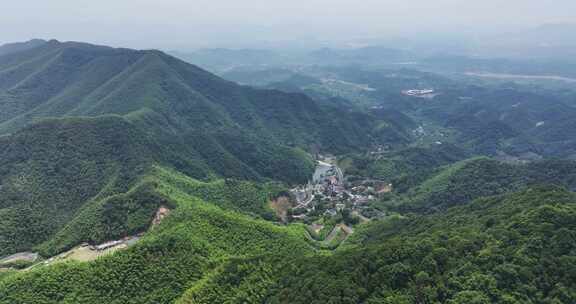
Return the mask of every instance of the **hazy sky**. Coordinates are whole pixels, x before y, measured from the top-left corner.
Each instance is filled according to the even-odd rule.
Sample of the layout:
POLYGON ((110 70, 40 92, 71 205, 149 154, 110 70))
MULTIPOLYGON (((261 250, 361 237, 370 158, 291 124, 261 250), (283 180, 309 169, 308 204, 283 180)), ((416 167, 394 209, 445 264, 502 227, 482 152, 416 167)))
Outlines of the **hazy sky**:
POLYGON ((536 26, 545 23, 576 22, 576 0, 313 0, 0 0, 0 43, 26 40, 33 37, 83 41, 127 47, 172 49, 203 46, 222 45, 263 40, 326 39, 345 39, 357 37, 373 37, 411 34, 419 32, 449 33, 454 32, 482 32, 536 26))

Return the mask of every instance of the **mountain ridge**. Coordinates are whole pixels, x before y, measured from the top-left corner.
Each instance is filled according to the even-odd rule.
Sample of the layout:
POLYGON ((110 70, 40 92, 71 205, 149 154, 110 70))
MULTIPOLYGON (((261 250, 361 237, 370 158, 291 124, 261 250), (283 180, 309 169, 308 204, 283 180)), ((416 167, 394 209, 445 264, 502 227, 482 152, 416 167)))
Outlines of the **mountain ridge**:
POLYGON ((273 90, 260 90, 235 84, 156 50, 142 51, 51 40, 39 46, 0 56, 0 133, 4 148, 0 148, 0 163, 4 164, 0 174, 0 213, 5 214, 0 239, 4 244, 1 255, 35 248, 50 256, 84 241, 99 242, 147 229, 149 219, 162 200, 154 195, 148 200, 138 193, 152 193, 142 182, 155 165, 169 168, 192 178, 208 182, 224 178, 258 182, 277 181, 289 184, 306 183, 315 168, 310 153, 321 151, 353 151, 387 140, 386 133, 396 135, 389 138, 401 138, 402 128, 391 121, 388 128, 375 128, 383 119, 359 112, 352 112, 318 104, 304 95, 273 90), (83 231, 83 226, 73 230, 65 228, 72 224, 85 222, 99 227, 96 232, 74 237, 75 231, 83 231), (106 225, 94 219, 107 217, 101 208, 112 203, 120 216, 111 218, 106 225), (33 228, 24 233, 19 222, 29 222, 33 228), (36 217, 44 212, 50 216, 41 219, 36 217), (57 208, 66 208, 67 212, 57 213, 57 208), (67 194, 63 189, 76 189, 67 194))

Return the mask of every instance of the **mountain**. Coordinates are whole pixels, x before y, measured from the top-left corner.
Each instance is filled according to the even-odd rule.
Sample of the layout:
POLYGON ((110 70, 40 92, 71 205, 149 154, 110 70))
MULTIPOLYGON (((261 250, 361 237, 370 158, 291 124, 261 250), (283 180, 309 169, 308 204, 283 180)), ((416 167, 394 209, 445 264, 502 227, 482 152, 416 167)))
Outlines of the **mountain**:
POLYGON ((545 157, 572 158, 576 155, 576 144, 573 135, 576 112, 572 90, 569 86, 561 89, 551 86, 522 85, 509 82, 488 82, 451 75, 442 75, 408 69, 368 69, 355 66, 324 67, 315 66, 296 69, 258 68, 246 68, 228 72, 223 75, 237 80, 244 79, 254 85, 290 92, 306 94, 320 103, 337 106, 341 108, 358 109, 378 115, 377 111, 384 111, 389 119, 392 113, 398 112, 413 121, 411 125, 403 124, 403 129, 412 130, 413 135, 429 142, 452 142, 474 154, 492 156, 506 154, 515 157, 532 159, 545 157), (435 93, 429 98, 408 97, 403 92, 413 89, 434 89, 435 93))
MULTIPOLYGON (((161 152, 160 146, 152 142, 148 136, 120 117, 111 116, 99 118, 70 118, 63 120, 52 120, 31 126, 10 136, 0 138, 0 212, 3 216, 0 220, 0 255, 27 250, 53 237, 74 219, 85 224, 84 230, 89 229, 92 236, 84 235, 79 239, 69 241, 89 240, 96 241, 146 228, 150 218, 162 202, 151 196, 137 203, 137 208, 128 209, 129 199, 112 201, 117 211, 113 218, 103 210, 111 206, 112 198, 122 193, 129 193, 131 189, 145 190, 147 186, 138 180, 161 152), (121 221, 122 216, 134 216, 128 227, 117 227, 128 223, 121 221), (107 223, 108 227, 102 227, 93 221, 107 223)), ((69 242, 65 247, 75 244, 69 242)))
POLYGON ((534 85, 522 85, 509 82, 485 83, 476 79, 440 75, 432 73, 406 69, 367 69, 356 67, 321 67, 316 66, 290 70, 271 68, 240 69, 223 74, 231 79, 244 79, 253 85, 290 92, 305 94, 322 104, 365 111, 377 116, 379 111, 384 111, 389 119, 395 111, 412 120, 412 124, 403 126, 403 130, 412 130, 412 140, 419 136, 423 141, 453 143, 473 154, 490 156, 505 155, 521 158, 535 159, 544 157, 565 158, 574 158, 576 143, 572 135, 576 116, 573 94, 570 88, 557 89, 553 86, 540 88, 534 85), (420 98, 409 96, 401 92, 413 89, 435 89, 432 98, 420 98))
POLYGON ((400 149, 376 157, 363 155, 354 154, 341 159, 340 165, 348 176, 368 177, 373 179, 385 181, 392 184, 396 193, 404 193, 410 189, 419 185, 438 172, 441 168, 467 159, 473 156, 464 149, 455 145, 449 144, 434 144, 430 146, 411 147, 400 149))
POLYGON ((422 109, 428 118, 458 132, 457 141, 469 147, 479 154, 488 155, 495 155, 501 151, 518 156, 523 154, 530 153, 546 157, 555 157, 568 158, 574 153, 573 146, 573 138, 567 136, 571 129, 571 122, 576 116, 576 108, 551 95, 529 92, 510 86, 491 88, 473 86, 466 89, 451 90, 435 98, 435 102, 425 105, 426 109, 422 109), (556 136, 542 136, 542 134, 556 134, 556 136))
MULTIPOLYGON (((539 187, 512 194, 480 199, 467 206, 455 208, 434 216, 397 219, 375 223, 351 240, 350 247, 331 256, 301 259, 284 268, 269 296, 264 298, 269 303, 446 303, 454 304, 483 303, 570 303, 576 300, 574 280, 574 244, 576 200, 574 194, 561 189, 539 187)), ((211 291, 195 289, 188 303, 208 303, 206 295, 211 291)), ((212 280, 214 282, 234 282, 236 271, 212 280)), ((243 299, 243 293, 235 293, 236 299, 243 299)))
POLYGON ((88 263, 63 263, 31 271, 0 277, 0 303, 154 303, 224 303, 228 301, 244 303, 405 303, 433 302, 458 304, 471 303, 570 303, 576 300, 574 292, 574 244, 576 201, 574 194, 558 188, 535 187, 517 193, 480 199, 467 206, 453 208, 442 214, 389 219, 372 223, 354 235, 343 249, 330 254, 312 254, 294 231, 231 214, 202 202, 184 203, 191 198, 183 188, 171 190, 186 206, 136 246, 126 251, 88 263), (212 265, 216 260, 221 262, 217 268, 212 265))
POLYGON ((448 165, 408 191, 405 196, 399 202, 395 202, 399 208, 405 211, 415 211, 426 212, 444 210, 455 205, 464 204, 481 197, 489 196, 518 191, 533 185, 560 185, 572 190, 576 189, 576 161, 546 160, 522 164, 510 164, 486 158, 474 158, 448 165))
POLYGON ((154 187, 146 182, 155 166, 171 168, 198 180, 213 181, 225 178, 263 182, 275 180, 290 184, 306 182, 314 170, 312 159, 306 151, 353 151, 396 138, 404 140, 403 128, 390 122, 388 129, 376 128, 384 119, 363 113, 322 106, 301 94, 289 94, 271 90, 259 90, 226 81, 199 68, 157 51, 140 51, 53 40, 39 46, 0 56, 0 131, 2 144, 0 148, 0 213, 4 215, 0 221, 0 255, 36 248, 46 255, 52 255, 84 241, 95 243, 146 230, 155 211, 164 200, 154 194, 154 187))
POLYGON ((247 129, 265 139, 280 138, 283 143, 303 146, 323 140, 323 146, 332 149, 349 149, 355 146, 367 145, 371 140, 365 134, 370 132, 370 125, 365 123, 365 119, 349 119, 346 124, 335 123, 334 120, 352 115, 333 108, 323 108, 303 95, 287 94, 272 90, 256 90, 226 81, 198 68, 157 51, 138 51, 95 46, 78 43, 62 43, 51 41, 45 45, 27 51, 0 57, 0 133, 8 133, 37 120, 48 117, 77 116, 95 116, 107 114, 129 115, 132 119, 140 122, 157 120, 174 128, 173 132, 216 132, 227 129, 233 129, 241 132, 247 129), (330 132, 339 133, 337 137, 331 137, 330 132))
POLYGON ((10 43, 2 45, 0 45, 0 56, 12 53, 14 53, 38 47, 46 43, 47 43, 47 41, 40 39, 33 39, 31 40, 26 42, 10 43))
MULTIPOLYGON (((227 193, 226 188, 232 186, 224 184, 205 185, 166 168, 156 168, 148 181, 153 184, 153 191, 164 200, 164 204, 173 208, 169 216, 158 226, 150 230, 138 244, 126 250, 100 258, 91 263, 69 262, 52 262, 37 269, 0 278, 0 303, 123 303, 171 303, 194 286, 203 286, 215 274, 224 269, 228 269, 237 260, 257 260, 259 256, 272 255, 280 259, 287 256, 313 254, 311 249, 304 237, 304 229, 298 226, 284 227, 221 207, 243 201, 250 201, 254 204, 266 204, 268 196, 264 190, 255 188, 242 192, 240 187, 234 187, 227 193), (27 285, 24 291, 22 283, 27 285)), ((145 200, 154 198, 145 195, 145 200)), ((258 284, 268 284, 264 280, 258 284)))

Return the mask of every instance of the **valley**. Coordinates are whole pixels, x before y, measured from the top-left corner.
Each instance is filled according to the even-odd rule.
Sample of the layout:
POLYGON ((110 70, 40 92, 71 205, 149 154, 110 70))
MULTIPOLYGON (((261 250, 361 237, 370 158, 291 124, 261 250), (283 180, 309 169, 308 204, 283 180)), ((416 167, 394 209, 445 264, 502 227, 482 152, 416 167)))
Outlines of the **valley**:
POLYGON ((319 247, 336 249, 347 237, 353 233, 353 227, 362 223, 366 223, 372 219, 377 220, 385 216, 384 212, 377 211, 370 207, 370 203, 377 200, 378 196, 392 191, 392 184, 368 178, 364 179, 349 179, 337 164, 337 159, 333 156, 320 156, 315 171, 311 179, 306 185, 302 185, 290 190, 291 196, 295 202, 289 211, 291 222, 301 222, 307 224, 308 237, 320 243, 319 247))
POLYGON ((535 77, 538 87, 507 78, 457 74, 462 66, 485 61, 465 58, 451 70, 442 59, 420 58, 407 51, 378 47, 316 50, 287 57, 279 51, 209 49, 195 52, 190 63, 160 51, 123 49, 84 43, 36 40, 0 48, 0 295, 0 304, 122 304, 165 303, 188 304, 228 303, 385 304, 437 303, 456 304, 570 304, 575 302, 576 210, 576 91, 567 80, 560 85, 535 77), (212 73, 194 64, 213 68, 212 73), (418 64, 396 65, 417 60, 418 64))
POLYGON ((328 157, 318 161, 312 180, 305 185, 300 186, 290 191, 296 202, 296 206, 290 210, 291 218, 294 221, 301 221, 307 224, 307 236, 320 248, 327 248, 336 249, 353 232, 351 216, 352 212, 357 212, 358 201, 363 201, 369 198, 361 198, 351 194, 345 186, 345 178, 340 168, 333 163, 336 159, 328 157))

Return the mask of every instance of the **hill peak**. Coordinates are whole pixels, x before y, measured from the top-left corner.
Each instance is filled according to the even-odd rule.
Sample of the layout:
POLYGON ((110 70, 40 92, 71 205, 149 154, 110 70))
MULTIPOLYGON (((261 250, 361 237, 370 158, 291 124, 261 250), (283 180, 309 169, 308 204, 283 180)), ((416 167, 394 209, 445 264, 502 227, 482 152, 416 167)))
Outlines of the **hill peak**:
POLYGON ((0 56, 18 52, 30 49, 41 46, 49 42, 46 41, 41 39, 31 39, 31 40, 24 42, 9 43, 2 45, 0 45, 0 56))

